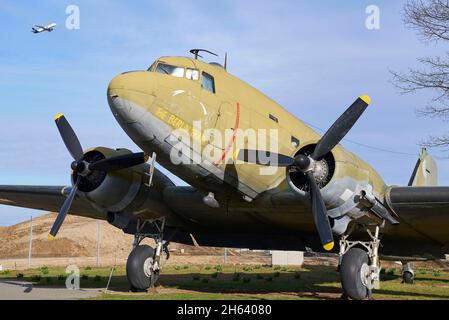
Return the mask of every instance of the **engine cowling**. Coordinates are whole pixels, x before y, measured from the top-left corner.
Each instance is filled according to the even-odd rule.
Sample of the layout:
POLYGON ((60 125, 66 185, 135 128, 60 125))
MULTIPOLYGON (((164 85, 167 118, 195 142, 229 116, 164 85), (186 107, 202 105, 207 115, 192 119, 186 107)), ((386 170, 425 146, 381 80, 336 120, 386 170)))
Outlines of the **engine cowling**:
MULTIPOLYGON (((137 217, 147 219, 156 219, 164 216, 168 214, 169 210, 162 201, 162 190, 166 187, 174 185, 168 178, 157 170, 154 171, 152 188, 148 186, 148 177, 145 172, 149 172, 149 164, 142 164, 133 167, 108 173, 100 171, 93 171, 82 177, 79 186, 79 192, 99 211, 109 217, 114 214, 137 217)), ((132 153, 129 149, 113 149, 102 147, 96 147, 85 151, 84 160, 90 163, 104 159, 132 153)), ((75 179, 72 174, 72 181, 75 179)))

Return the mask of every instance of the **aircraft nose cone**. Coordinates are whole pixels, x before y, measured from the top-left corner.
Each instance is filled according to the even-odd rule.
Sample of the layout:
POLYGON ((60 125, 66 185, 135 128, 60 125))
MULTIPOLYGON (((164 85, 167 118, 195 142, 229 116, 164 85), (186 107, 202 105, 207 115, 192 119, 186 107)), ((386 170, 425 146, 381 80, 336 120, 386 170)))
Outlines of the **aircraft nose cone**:
POLYGON ((107 93, 109 106, 114 115, 120 123, 132 123, 138 121, 139 114, 151 104, 155 97, 155 81, 151 72, 139 71, 135 72, 129 72, 118 75, 111 80, 109 84, 107 93))

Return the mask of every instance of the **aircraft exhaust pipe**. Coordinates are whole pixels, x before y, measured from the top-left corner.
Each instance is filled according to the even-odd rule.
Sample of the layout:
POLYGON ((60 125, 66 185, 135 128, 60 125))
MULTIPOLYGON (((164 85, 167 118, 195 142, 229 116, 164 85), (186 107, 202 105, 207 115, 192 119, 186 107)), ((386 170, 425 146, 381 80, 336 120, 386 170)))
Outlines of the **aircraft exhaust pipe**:
POLYGON ((369 193, 364 190, 362 190, 360 194, 361 198, 361 199, 370 209, 373 212, 381 218, 389 222, 390 224, 395 225, 399 224, 399 223, 390 213, 387 208, 380 203, 375 196, 370 193, 369 193))
POLYGON ((123 229, 127 228, 130 223, 130 221, 129 217, 119 213, 115 213, 109 212, 107 215, 107 219, 108 223, 118 228, 123 230, 123 229))

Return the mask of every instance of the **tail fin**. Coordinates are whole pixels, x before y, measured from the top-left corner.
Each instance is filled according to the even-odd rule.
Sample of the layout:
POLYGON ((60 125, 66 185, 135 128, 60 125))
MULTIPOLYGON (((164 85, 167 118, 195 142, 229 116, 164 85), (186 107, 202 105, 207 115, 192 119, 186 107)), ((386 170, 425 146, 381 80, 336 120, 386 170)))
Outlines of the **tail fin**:
POLYGON ((410 179, 408 186, 415 186, 419 187, 428 186, 438 186, 438 172, 437 165, 434 159, 427 153, 427 149, 423 148, 414 170, 410 179))

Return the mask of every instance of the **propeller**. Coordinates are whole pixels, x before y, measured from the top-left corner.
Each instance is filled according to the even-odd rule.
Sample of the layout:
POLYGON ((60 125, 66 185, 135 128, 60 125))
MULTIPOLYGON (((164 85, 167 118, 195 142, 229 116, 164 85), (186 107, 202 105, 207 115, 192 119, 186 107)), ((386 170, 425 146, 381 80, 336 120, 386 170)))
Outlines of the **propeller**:
POLYGON ((331 251, 334 246, 334 241, 332 231, 323 199, 314 175, 316 162, 322 160, 334 147, 338 145, 364 112, 370 103, 370 96, 360 96, 334 123, 320 139, 311 155, 300 154, 294 157, 280 154, 256 150, 241 150, 236 157, 239 160, 244 162, 270 166, 295 168, 306 174, 309 186, 310 199, 315 225, 319 235, 322 245, 326 251, 331 251), (275 164, 266 160, 276 159, 275 164))
POLYGON ((73 129, 63 114, 57 114, 54 119, 59 132, 66 147, 74 160, 71 165, 75 178, 75 182, 68 196, 65 200, 48 236, 48 240, 54 240, 59 230, 63 223, 66 216, 69 211, 78 189, 82 177, 85 177, 94 171, 110 172, 117 171, 138 165, 146 162, 149 159, 145 153, 135 153, 113 157, 89 163, 84 160, 84 152, 77 136, 73 129))

